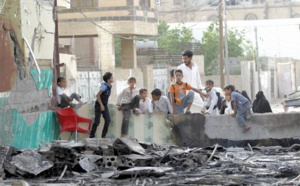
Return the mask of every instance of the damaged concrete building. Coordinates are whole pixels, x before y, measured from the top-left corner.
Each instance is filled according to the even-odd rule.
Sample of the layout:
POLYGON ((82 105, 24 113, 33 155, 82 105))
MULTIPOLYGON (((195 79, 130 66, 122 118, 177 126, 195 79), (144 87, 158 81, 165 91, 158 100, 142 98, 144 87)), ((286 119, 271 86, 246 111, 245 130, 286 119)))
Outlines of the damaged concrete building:
POLYGON ((0 75, 1 79, 0 86, 0 145, 11 145, 18 148, 35 148, 45 141, 50 141, 58 137, 59 133, 59 125, 57 121, 55 112, 49 110, 49 107, 52 94, 52 90, 53 72, 52 65, 54 42, 54 33, 53 6, 49 1, 35 0, 8 0, 0 1, 1 6, 0 29, 0 48, 0 64, 1 62, 0 75))

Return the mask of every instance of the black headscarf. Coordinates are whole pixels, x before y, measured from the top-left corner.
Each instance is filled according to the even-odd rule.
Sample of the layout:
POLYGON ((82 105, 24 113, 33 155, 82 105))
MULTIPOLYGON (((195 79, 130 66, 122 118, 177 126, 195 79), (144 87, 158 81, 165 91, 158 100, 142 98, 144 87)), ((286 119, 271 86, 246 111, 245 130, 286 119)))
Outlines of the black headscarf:
POLYGON ((241 94, 246 98, 252 103, 252 102, 248 95, 246 91, 242 91, 241 94))
POLYGON ((256 95, 256 98, 253 103, 252 109, 254 113, 272 113, 272 110, 268 101, 263 93, 263 91, 259 91, 256 95))

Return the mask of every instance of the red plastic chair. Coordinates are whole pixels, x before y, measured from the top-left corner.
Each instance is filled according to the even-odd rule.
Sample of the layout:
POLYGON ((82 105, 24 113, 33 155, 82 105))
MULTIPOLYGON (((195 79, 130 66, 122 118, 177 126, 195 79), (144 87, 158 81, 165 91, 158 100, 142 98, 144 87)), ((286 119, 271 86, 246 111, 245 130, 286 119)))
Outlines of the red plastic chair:
POLYGON ((89 133, 91 128, 92 122, 92 120, 78 116, 76 112, 71 108, 69 108, 71 107, 67 108, 56 110, 57 115, 61 128, 60 133, 67 131, 70 132, 75 132, 76 134, 76 142, 77 140, 77 134, 78 132, 87 134, 88 133, 89 133), (88 130, 82 128, 78 126, 79 121, 80 122, 88 123, 88 130))

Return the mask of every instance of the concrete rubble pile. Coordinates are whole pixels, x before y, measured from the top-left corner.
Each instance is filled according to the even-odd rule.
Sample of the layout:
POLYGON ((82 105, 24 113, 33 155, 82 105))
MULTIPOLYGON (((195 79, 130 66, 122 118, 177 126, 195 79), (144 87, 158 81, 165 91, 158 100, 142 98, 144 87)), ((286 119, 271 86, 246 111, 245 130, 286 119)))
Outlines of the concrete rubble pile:
POLYGON ((258 184, 262 183, 267 184, 290 185, 300 184, 300 145, 296 144, 288 148, 284 148, 279 146, 265 147, 253 147, 249 146, 244 148, 225 148, 217 144, 211 147, 203 148, 182 148, 175 146, 161 146, 154 144, 132 140, 125 138, 118 138, 113 141, 108 139, 86 139, 80 142, 54 141, 53 143, 35 150, 18 150, 12 147, 0 147, 0 177, 4 178, 3 183, 8 185, 13 180, 25 180, 32 185, 37 185, 55 183, 65 183, 79 185, 184 185, 213 185, 258 184))

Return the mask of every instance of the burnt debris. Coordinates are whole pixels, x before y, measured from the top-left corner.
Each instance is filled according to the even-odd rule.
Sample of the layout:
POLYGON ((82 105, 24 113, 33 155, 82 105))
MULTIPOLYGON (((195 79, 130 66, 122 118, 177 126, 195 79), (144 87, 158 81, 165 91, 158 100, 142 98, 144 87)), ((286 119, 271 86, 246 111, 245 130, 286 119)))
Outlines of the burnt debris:
POLYGON ((118 138, 113 141, 108 139, 87 139, 79 142, 57 141, 37 149, 31 150, 18 150, 12 147, 0 147, 0 178, 3 177, 3 182, 8 184, 15 180, 24 180, 33 185, 37 185, 51 183, 65 183, 79 185, 189 185, 225 185, 260 184, 295 185, 300 184, 300 150, 299 145, 294 145, 288 148, 279 146, 267 147, 253 147, 249 144, 244 148, 225 148, 217 144, 213 146, 205 148, 183 148, 176 146, 164 146, 122 138, 118 138))

